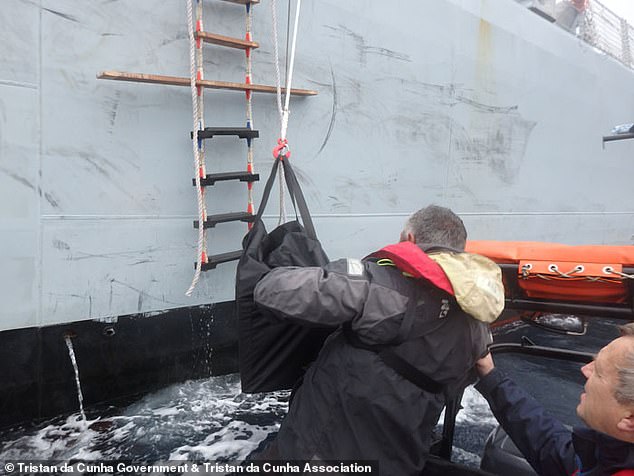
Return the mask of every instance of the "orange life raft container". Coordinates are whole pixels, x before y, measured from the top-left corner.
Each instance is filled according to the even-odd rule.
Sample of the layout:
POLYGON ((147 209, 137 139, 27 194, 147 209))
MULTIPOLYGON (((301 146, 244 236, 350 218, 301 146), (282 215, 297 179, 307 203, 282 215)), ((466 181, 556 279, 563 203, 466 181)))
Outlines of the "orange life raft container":
POLYGON ((536 242, 468 241, 466 251, 486 256, 500 265, 503 271, 507 301, 517 298, 539 299, 580 303, 607 303, 614 305, 632 304, 632 294, 634 294, 634 246, 615 246, 597 245, 575 246, 552 243, 536 242))

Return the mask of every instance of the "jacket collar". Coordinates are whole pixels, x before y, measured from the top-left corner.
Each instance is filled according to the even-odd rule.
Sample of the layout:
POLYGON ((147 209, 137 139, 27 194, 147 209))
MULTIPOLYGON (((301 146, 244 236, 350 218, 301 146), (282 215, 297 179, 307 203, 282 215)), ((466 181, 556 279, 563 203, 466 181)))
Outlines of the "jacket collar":
POLYGON ((389 259, 398 269, 414 278, 422 278, 453 296, 462 310, 477 320, 488 323, 495 321, 502 312, 505 302, 501 271, 497 264, 483 256, 453 250, 433 244, 417 245, 408 241, 387 246, 369 256, 378 259, 389 259))
POLYGON ((585 427, 575 427, 573 433, 573 444, 577 455, 580 461, 581 474, 613 474, 623 469, 634 468, 634 444, 622 441, 607 435, 585 427))
POLYGON ((390 259, 398 269, 409 274, 415 278, 423 278, 453 296, 454 292, 453 288, 448 278, 442 268, 434 261, 417 245, 408 241, 386 246, 365 258, 390 259))

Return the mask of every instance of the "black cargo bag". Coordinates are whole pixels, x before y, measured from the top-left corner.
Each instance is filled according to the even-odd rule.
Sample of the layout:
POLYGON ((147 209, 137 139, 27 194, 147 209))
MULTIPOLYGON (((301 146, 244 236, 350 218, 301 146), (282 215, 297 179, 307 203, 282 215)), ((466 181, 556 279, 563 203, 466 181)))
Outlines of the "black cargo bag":
POLYGON ((236 296, 239 336, 239 357, 242 391, 248 393, 272 391, 292 388, 303 375, 307 367, 316 357, 325 339, 332 329, 308 328, 279 320, 269 312, 257 307, 253 298, 254 289, 259 280, 275 267, 284 266, 322 266, 328 263, 328 259, 319 242, 304 198, 295 174, 287 158, 283 160, 279 159, 275 161, 265 187, 260 205, 252 228, 243 239, 243 253, 237 267, 236 284, 236 296), (283 166, 288 191, 296 213, 298 209, 304 226, 297 220, 282 224, 269 233, 261 220, 281 161, 283 166))

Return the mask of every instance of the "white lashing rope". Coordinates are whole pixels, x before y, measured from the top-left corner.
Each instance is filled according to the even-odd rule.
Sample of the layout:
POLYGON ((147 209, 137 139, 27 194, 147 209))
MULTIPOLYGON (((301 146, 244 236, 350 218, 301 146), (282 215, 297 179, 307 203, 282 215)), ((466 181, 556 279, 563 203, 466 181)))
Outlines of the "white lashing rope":
MULTIPOLYGON (((292 40, 290 62, 285 90, 285 94, 284 107, 282 107, 281 82, 281 75, 279 59, 276 5, 276 0, 271 0, 273 34, 274 38, 274 54, 276 73, 276 82, 278 111, 280 118, 280 138, 283 142, 286 138, 289 116, 290 93, 293 73, 299 20, 301 4, 301 0, 297 0, 297 5, 295 15, 294 27, 292 40)), ((280 196, 280 212, 278 224, 286 222, 285 191, 284 185, 285 181, 283 168, 279 167, 279 174, 280 196)))
MULTIPOLYGON (((584 265, 580 264, 576 265, 574 268, 567 272, 561 272, 556 263, 550 263, 547 269, 552 273, 557 274, 561 278, 566 278, 578 280, 585 280, 595 282, 606 282, 613 283, 616 278, 597 276, 573 276, 573 274, 585 271, 584 265)), ((607 275, 613 274, 619 276, 623 279, 634 279, 634 275, 630 275, 616 270, 611 266, 604 266, 602 272, 607 275)), ((522 265, 520 270, 522 278, 526 279, 531 277, 530 272, 533 266, 529 263, 522 265)), ((559 279, 538 273, 533 275, 545 280, 559 279)))
POLYGON ((190 81, 193 111, 193 136, 192 143, 195 167, 195 176, 197 195, 199 222, 197 251, 196 270, 191 284, 189 288, 186 292, 187 297, 191 295, 200 278, 205 240, 204 225, 205 210, 203 193, 200 185, 201 151, 198 145, 198 131, 201 126, 201 112, 199 107, 197 90, 196 85, 196 48, 194 34, 193 7, 192 0, 187 0, 188 31, 190 44, 190 81))
POLYGON ((625 279, 634 279, 634 275, 630 275, 616 270, 611 266, 607 266, 603 268, 603 272, 607 274, 614 274, 619 276, 625 279))
POLYGON ((583 265, 578 265, 574 268, 567 272, 563 272, 559 270, 558 265, 554 263, 553 263, 548 266, 549 271, 556 273, 561 277, 570 278, 577 277, 575 276, 571 276, 572 274, 582 272, 586 269, 583 265))

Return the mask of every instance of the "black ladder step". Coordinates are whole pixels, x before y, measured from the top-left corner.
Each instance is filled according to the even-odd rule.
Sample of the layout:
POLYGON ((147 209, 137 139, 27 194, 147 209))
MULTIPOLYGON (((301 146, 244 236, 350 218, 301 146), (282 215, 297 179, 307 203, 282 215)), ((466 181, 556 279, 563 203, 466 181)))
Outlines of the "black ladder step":
MULTIPOLYGON (((208 258, 208 262, 201 265, 201 271, 205 271, 215 269, 217 265, 223 263, 240 259, 242 254, 242 250, 237 251, 228 252, 210 256, 208 258)), ((193 266, 196 267, 196 262, 193 266)))
MULTIPOLYGON (((253 222, 255 218, 253 214, 246 212, 234 212, 230 213, 212 215, 208 216, 204 223, 204 228, 211 228, 220 223, 236 221, 249 222, 253 222)), ((194 220, 194 228, 198 229, 199 225, 199 220, 194 220)))
MULTIPOLYGON (((237 136, 242 139, 251 139, 259 137, 259 131, 244 127, 206 127, 205 129, 198 132, 198 139, 205 139, 212 138, 215 136, 237 136)), ((193 132, 190 132, 190 136, 193 140, 193 132)))
MULTIPOLYGON (((242 182, 252 182, 259 181, 259 174, 250 173, 245 171, 240 171, 236 172, 228 172, 211 174, 207 174, 205 177, 200 179, 201 186, 211 186, 215 185, 215 182, 233 180, 238 180, 242 182)), ((192 179, 193 186, 196 186, 196 179, 192 179)))

